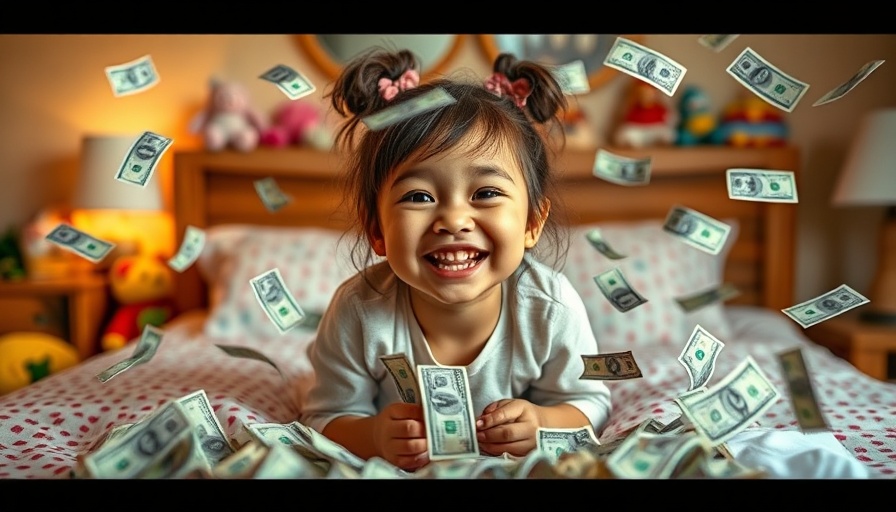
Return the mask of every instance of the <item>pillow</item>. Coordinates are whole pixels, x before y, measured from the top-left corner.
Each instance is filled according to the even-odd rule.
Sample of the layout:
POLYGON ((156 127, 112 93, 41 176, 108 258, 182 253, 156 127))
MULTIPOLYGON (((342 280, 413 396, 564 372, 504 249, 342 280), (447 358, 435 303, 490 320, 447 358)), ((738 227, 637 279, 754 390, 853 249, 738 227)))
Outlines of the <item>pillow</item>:
POLYGON ((726 257, 737 235, 738 226, 736 219, 724 220, 731 228, 726 245, 718 255, 712 255, 691 246, 662 229, 664 219, 629 222, 610 222, 570 227, 570 247, 563 273, 568 277, 584 301, 592 328, 602 352, 612 352, 653 345, 673 345, 683 347, 695 326, 699 324, 723 342, 732 332, 722 303, 716 303, 686 314, 674 299, 709 289, 722 283, 726 257), (592 277, 617 266, 628 282, 647 302, 623 313, 614 308, 599 289, 592 277), (587 232, 599 228, 604 239, 611 248, 627 257, 617 260, 609 259, 592 246, 586 237, 587 232))
MULTIPOLYGON (((311 227, 296 228, 243 225, 220 225, 207 229, 206 244, 197 262, 198 269, 208 285, 210 313, 204 329, 205 335, 228 339, 245 336, 278 337, 280 333, 259 304, 250 285, 251 279, 273 268, 278 268, 286 286, 311 321, 324 312, 338 285, 355 273, 349 255, 351 240, 347 239, 338 244, 342 231, 311 227)), ((316 323, 310 321, 307 325, 296 326, 293 331, 316 327, 316 323)))

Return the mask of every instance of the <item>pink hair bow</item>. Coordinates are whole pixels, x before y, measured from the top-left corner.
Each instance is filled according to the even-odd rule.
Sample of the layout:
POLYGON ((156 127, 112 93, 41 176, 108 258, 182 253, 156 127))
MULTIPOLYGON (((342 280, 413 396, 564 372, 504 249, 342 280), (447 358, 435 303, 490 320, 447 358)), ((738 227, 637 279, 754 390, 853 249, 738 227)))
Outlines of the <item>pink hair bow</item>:
POLYGON ((386 77, 379 79, 378 84, 379 92, 382 98, 388 102, 392 100, 399 92, 414 88, 419 84, 419 73, 413 69, 409 69, 394 81, 386 77))
POLYGON ((520 78, 512 82, 503 73, 495 72, 485 82, 485 88, 500 97, 506 95, 513 99, 518 108, 525 107, 527 98, 531 93, 531 86, 527 78, 520 78))

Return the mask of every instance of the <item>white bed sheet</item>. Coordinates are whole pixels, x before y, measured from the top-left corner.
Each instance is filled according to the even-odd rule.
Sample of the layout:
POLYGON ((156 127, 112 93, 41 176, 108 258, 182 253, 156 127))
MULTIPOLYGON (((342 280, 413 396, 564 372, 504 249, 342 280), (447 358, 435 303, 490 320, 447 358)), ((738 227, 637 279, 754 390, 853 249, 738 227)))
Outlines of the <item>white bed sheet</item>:
MULTIPOLYGON (((85 453, 114 426, 135 422, 167 401, 204 389, 227 436, 239 440, 243 425, 261 422, 288 423, 296 419, 312 374, 305 352, 314 332, 277 338, 215 340, 202 333, 206 312, 195 312, 166 327, 164 340, 152 360, 124 372, 103 384, 94 375, 132 354, 133 346, 98 355, 75 367, 0 397, 0 478, 68 478, 79 454, 85 453), (263 353, 283 371, 285 378, 269 365, 260 361, 231 357, 216 347, 215 343, 249 346, 263 353)), ((883 383, 859 373, 852 366, 805 339, 798 328, 781 313, 756 308, 727 306, 734 333, 718 356, 710 387, 751 354, 782 395, 777 402, 752 426, 728 443, 750 467, 767 458, 765 468, 771 477, 804 478, 812 457, 829 456, 820 477, 857 478, 869 478, 896 478, 896 385, 883 383), (820 405, 831 427, 829 438, 803 436, 795 421, 775 353, 801 345, 820 405), (844 448, 840 453, 830 449, 830 435, 844 448)), ((673 399, 688 388, 687 372, 677 360, 681 347, 666 346, 632 349, 644 376, 639 379, 612 382, 614 412, 600 439, 604 443, 652 417, 667 423, 681 414, 673 399)))

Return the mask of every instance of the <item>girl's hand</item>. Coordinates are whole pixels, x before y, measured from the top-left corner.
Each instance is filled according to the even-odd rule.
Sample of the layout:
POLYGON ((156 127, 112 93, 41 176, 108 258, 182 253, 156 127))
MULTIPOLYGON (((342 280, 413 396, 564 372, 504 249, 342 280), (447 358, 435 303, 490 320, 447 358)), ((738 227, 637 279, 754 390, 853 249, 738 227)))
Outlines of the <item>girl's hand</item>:
POLYGON ((524 456, 537 447, 537 430, 542 424, 540 412, 540 407, 526 400, 520 399, 501 399, 486 406, 476 423, 477 429, 477 439, 480 450, 494 456, 500 455, 505 452, 515 456, 524 456))
POLYGON ((375 418, 373 430, 374 443, 376 451, 383 459, 400 468, 407 471, 413 471, 428 463, 426 431, 422 407, 418 404, 412 404, 397 402, 385 407, 375 418))

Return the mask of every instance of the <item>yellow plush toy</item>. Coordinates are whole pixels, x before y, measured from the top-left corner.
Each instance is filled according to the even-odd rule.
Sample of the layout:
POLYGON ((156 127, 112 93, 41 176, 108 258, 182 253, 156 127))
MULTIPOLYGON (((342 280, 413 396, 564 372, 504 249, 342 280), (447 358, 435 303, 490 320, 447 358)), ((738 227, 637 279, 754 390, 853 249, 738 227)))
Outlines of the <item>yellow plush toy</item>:
POLYGON ((73 366, 79 362, 79 357, 76 349, 65 341, 49 334, 37 332, 13 332, 0 336, 0 395, 22 388, 47 376, 73 366))
POLYGON ((173 273, 162 258, 148 255, 132 255, 116 258, 109 271, 112 294, 118 304, 118 308, 114 313, 101 338, 101 347, 106 351, 120 348, 129 342, 138 339, 147 324, 160 327, 174 316, 175 312, 172 297, 174 288, 173 281, 173 273))

